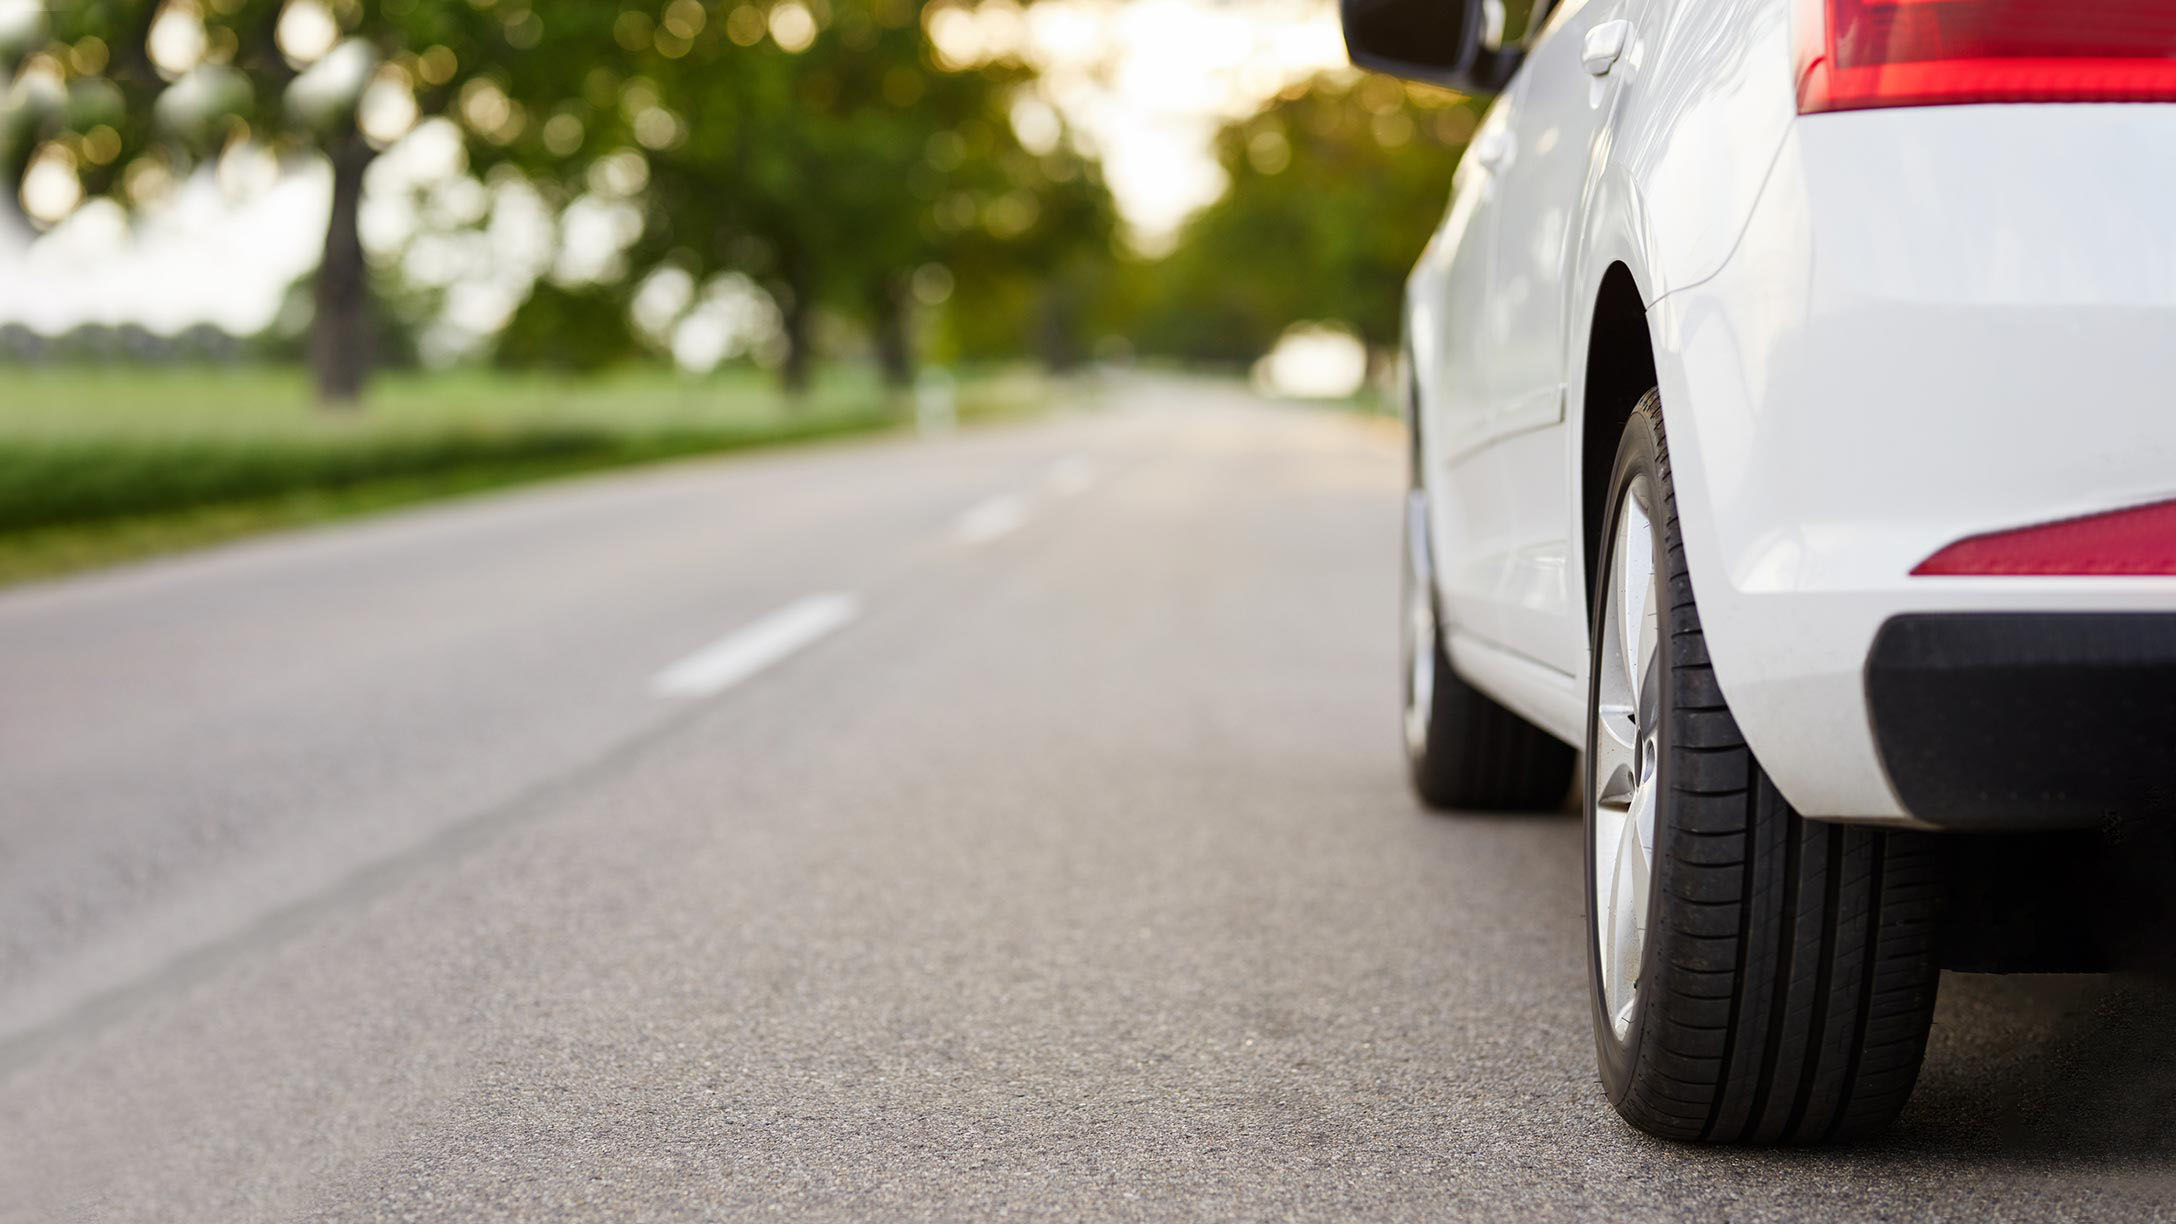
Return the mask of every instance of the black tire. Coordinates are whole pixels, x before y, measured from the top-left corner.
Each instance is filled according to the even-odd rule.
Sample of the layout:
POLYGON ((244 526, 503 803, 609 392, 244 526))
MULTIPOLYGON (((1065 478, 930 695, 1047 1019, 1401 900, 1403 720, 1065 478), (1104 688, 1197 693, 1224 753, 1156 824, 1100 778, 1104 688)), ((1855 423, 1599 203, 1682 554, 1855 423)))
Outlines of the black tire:
POLYGON ((1461 679, 1447 661, 1433 586, 1424 493, 1417 489, 1409 496, 1405 545, 1403 656, 1405 680, 1404 728, 1410 779, 1415 792, 1425 805, 1438 810, 1505 812, 1559 809, 1566 802, 1576 762, 1575 750, 1515 714, 1461 679))
POLYGON ((1681 545, 1659 394, 1651 391, 1640 401, 1623 436, 1613 471, 1595 588, 1587 763, 1583 769, 1590 983, 1601 1074, 1610 1102, 1635 1127, 1661 1138, 1716 1143, 1819 1143, 1855 1140, 1887 1125, 1905 1104, 1921 1064, 1937 989, 1936 930, 1941 880, 1932 842, 1924 836, 1805 820, 1779 794, 1748 749, 1718 687, 1709 661, 1681 545), (1651 864, 1645 931, 1622 1037, 1605 1001, 1597 874, 1596 744, 1607 599, 1627 490, 1640 480, 1648 502, 1659 614, 1652 675, 1658 680, 1651 864))

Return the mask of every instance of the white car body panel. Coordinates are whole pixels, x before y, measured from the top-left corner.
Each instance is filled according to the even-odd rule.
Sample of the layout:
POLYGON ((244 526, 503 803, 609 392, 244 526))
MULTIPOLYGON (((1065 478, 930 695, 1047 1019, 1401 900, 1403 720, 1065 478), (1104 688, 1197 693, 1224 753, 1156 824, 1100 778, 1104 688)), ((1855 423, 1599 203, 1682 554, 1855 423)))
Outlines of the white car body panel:
POLYGON ((1616 14, 1634 0, 1566 0, 1549 18, 1545 32, 1513 84, 1506 105, 1509 155, 1498 174, 1494 213, 1496 225, 1486 338, 1493 396, 1486 435, 1491 440, 1562 421, 1565 341, 1569 326, 1568 299, 1561 289, 1572 254, 1573 233, 1595 162, 1606 155, 1605 133, 1622 94, 1608 78, 1591 77, 1580 64, 1583 38, 1604 24, 1621 23, 1616 14))
POLYGON ((2166 223, 2168 186, 2176 181, 2176 106, 1919 107, 1807 117, 1794 126, 1735 255, 1713 279, 1662 298, 1651 310, 1688 556, 1717 677, 1743 731, 1780 789, 1802 812, 1905 821, 1874 753, 1861 673, 1876 628, 1904 612, 2176 609, 2176 578, 1912 577, 1912 567, 1964 536, 2176 496, 2176 228, 2166 223), (2020 148, 2032 150, 2031 174, 2017 174, 2020 148), (2093 183, 2091 200, 2068 185, 2093 183))
POLYGON ((1910 611, 2176 609, 2176 578, 1923 578, 1908 571, 1962 536, 2176 496, 2176 284, 2176 226, 2167 223, 2176 176, 2176 105, 1949 106, 1796 115, 1789 0, 1574 0, 1562 8, 1482 127, 1504 131, 1511 146, 1495 167, 1462 166, 1451 212, 1407 286, 1408 335, 1441 607, 1454 665, 1465 678, 1564 740, 1584 741, 1587 643, 1582 437, 1589 326, 1607 270, 1622 265, 1647 307, 1687 557, 1716 674, 1747 739, 1783 794, 1808 816, 1910 824, 1875 756, 1862 678, 1872 634, 1890 616, 1910 611), (1630 23, 1624 54, 1606 77, 1591 77, 1578 63, 1583 31, 1615 18, 1630 23))
POLYGON ((1436 432, 1429 444, 1433 453, 1446 456, 1473 451, 1484 442, 1491 400, 1485 381, 1493 367, 1484 357, 1492 238, 1495 154, 1483 152, 1508 148, 1508 107, 1494 106, 1479 124, 1469 149, 1476 151, 1457 168, 1449 210, 1414 269, 1408 288, 1407 341, 1413 355, 1415 377, 1425 381, 1425 396, 1436 432))
MULTIPOLYGON (((1583 388, 1579 379, 1601 269, 1623 263, 1643 290, 1712 276, 1732 247, 1792 118, 1786 0, 1570 0, 1552 11, 1530 59, 1486 116, 1458 173, 1450 211, 1408 281, 1408 333, 1416 393, 1425 414, 1421 458, 1431 488, 1439 593, 1447 620, 1545 668, 1576 679, 1577 707, 1550 721, 1583 720, 1586 618, 1577 477, 1583 388), (1595 25, 1615 19, 1630 27, 1624 52, 1606 77, 1591 76, 1579 62, 1582 39, 1595 25), (1705 223, 1649 224, 1649 198, 1699 202, 1705 223), (1548 189, 1502 188, 1538 163, 1548 189)), ((1539 681, 1548 692, 1562 689, 1561 677, 1539 681)))

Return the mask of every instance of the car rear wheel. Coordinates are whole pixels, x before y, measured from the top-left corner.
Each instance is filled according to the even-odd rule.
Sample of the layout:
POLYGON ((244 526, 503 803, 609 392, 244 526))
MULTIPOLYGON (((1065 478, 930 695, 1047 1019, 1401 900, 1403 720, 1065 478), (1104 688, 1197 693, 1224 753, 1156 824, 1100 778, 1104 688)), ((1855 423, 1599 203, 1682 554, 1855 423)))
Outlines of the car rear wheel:
POLYGON ((1815 1143, 1854 1139, 1890 1123, 1912 1091, 1937 994, 1936 922, 1941 883, 1932 845, 1919 835, 1809 821, 1795 812, 1768 780, 1738 731, 1710 667, 1680 538, 1659 396, 1650 391, 1634 411, 1616 456, 1597 572, 1584 795, 1590 982, 1601 1075, 1610 1101, 1631 1124, 1658 1137, 1708 1142, 1815 1143))
POLYGON ((1449 665, 1436 604, 1425 492, 1417 487, 1409 494, 1406 519, 1402 641, 1405 682, 1403 728, 1412 787, 1425 804, 1438 810, 1521 811, 1556 809, 1567 800, 1576 757, 1572 749, 1463 681, 1449 665))

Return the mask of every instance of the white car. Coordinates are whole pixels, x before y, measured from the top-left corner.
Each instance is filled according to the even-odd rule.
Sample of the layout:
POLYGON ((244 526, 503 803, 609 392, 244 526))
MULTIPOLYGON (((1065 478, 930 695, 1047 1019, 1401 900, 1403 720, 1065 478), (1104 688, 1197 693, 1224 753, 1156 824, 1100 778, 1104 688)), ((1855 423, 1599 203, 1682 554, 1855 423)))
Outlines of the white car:
POLYGON ((1507 45, 1500 0, 1343 0, 1347 44, 1357 65, 1496 97, 1459 166, 1448 212, 1413 272, 1404 301, 1413 476, 1407 521, 1407 746, 1419 795, 1441 809, 1507 810, 1561 805, 1577 762, 1587 829, 1590 982, 1601 1076, 1610 1101, 1634 1125, 1660 1136, 1710 1142, 1827 1142, 1862 1136, 1896 1116, 1918 1075, 1941 967, 1958 965, 1957 924, 1941 915, 1960 895, 1960 846, 1993 847, 1992 831, 2079 829, 2176 802, 2176 0, 1560 0, 1507 45))

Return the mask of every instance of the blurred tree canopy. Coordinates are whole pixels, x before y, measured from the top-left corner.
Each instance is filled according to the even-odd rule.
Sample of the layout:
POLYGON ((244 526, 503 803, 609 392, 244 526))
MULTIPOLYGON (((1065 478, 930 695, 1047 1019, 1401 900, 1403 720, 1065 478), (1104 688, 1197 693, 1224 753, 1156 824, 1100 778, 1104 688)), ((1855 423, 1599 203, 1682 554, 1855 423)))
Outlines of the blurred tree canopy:
POLYGON ((1256 114, 1227 125, 1217 137, 1218 158, 1232 186, 1224 196, 1186 222, 1171 253, 1144 270, 1135 287, 1138 317, 1132 329, 1137 350, 1150 354, 1224 363, 1248 362, 1267 351, 1287 326, 1308 320, 1344 323, 1378 354, 1396 346, 1400 287, 1447 205, 1453 170, 1480 117, 1481 101, 1383 76, 1329 73, 1287 89, 1256 114))
MULTIPOLYGON (((180 178, 240 148, 322 157, 332 169, 331 196, 322 259, 314 275, 309 354, 321 400, 338 405, 357 399, 371 363, 374 301, 358 222, 366 172, 379 152, 406 133, 420 114, 438 114, 471 103, 477 89, 539 49, 544 25, 525 0, 478 4, 391 0, 82 0, 51 9, 45 44, 21 56, 14 75, 68 100, 16 119, 22 168, 13 184, 19 190, 40 159, 75 174, 82 192, 137 206, 156 201, 180 178)), ((565 4, 567 16, 593 11, 594 5, 565 4)))
POLYGON ((626 361, 640 352, 628 326, 626 295, 613 285, 564 286, 546 278, 539 281, 498 340, 494 353, 495 363, 506 368, 555 370, 592 374, 626 361))
POLYGON ((695 304, 726 277, 761 286, 776 308, 784 379, 796 388, 807 378, 818 311, 861 322, 889 379, 911 377, 918 310, 953 302, 939 339, 961 353, 1006 347, 1001 329, 963 320, 1004 311, 1013 352, 1033 344, 1055 358, 1077 350, 1082 283, 1107 262, 1116 215, 1095 163, 1080 153, 1020 62, 945 62, 927 32, 953 0, 81 0, 51 8, 28 38, 0 33, 0 56, 14 83, 0 121, 0 185, 12 205, 34 174, 63 175, 74 190, 138 206, 155 200, 179 178, 244 146, 322 158, 333 174, 323 259, 314 279, 309 353, 323 400, 353 401, 369 368, 374 290, 358 222, 367 170, 422 117, 443 116, 461 128, 472 173, 502 167, 520 174, 562 216, 581 205, 635 212, 638 233, 585 283, 540 282, 502 340, 502 358, 591 367, 632 351, 626 309, 660 272, 693 283, 695 304))
POLYGON ((1085 252, 1107 259, 1116 217, 1095 165, 1069 146, 1055 113, 1033 98, 1029 69, 1009 59, 973 65, 943 64, 924 29, 940 5, 904 0, 782 0, 768 8, 673 0, 657 10, 632 5, 617 12, 609 34, 619 51, 588 71, 582 96, 543 107, 550 81, 512 82, 512 97, 541 116, 539 174, 554 135, 639 152, 646 223, 629 257, 635 279, 671 267, 702 285, 730 272, 752 277, 779 309, 784 379, 795 388, 807 379, 816 311, 823 305, 864 322, 883 372, 896 385, 912 376, 913 308, 960 296, 956 318, 1085 252), (1047 124, 1037 148, 1024 143, 1011 116, 1016 105, 1039 109, 1047 124))

